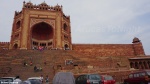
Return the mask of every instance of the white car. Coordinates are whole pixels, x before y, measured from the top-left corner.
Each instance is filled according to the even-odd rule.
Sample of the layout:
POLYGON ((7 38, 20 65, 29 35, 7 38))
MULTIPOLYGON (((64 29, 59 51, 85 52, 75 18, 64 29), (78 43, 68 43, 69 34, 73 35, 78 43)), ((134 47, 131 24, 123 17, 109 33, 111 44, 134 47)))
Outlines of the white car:
POLYGON ((26 81, 25 80, 23 84, 38 84, 42 84, 42 80, 44 80, 40 77, 32 77, 28 78, 26 81), (27 83, 25 83, 25 82, 26 82, 27 83))
POLYGON ((42 80, 42 78, 40 77, 31 77, 29 78, 28 79, 28 80, 32 79, 36 79, 39 80, 37 79, 42 80))
POLYGON ((16 77, 1 77, 0 80, 0 84, 17 84, 19 83, 15 81, 16 79, 16 77))

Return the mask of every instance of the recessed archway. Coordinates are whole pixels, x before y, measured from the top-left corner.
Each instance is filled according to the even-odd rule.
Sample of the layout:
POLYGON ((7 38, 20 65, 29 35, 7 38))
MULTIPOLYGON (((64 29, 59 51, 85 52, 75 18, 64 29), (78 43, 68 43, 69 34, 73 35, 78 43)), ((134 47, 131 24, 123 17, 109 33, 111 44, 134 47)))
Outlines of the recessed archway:
POLYGON ((66 23, 64 23, 63 27, 66 32, 68 29, 68 27, 66 23))
POLYGON ((16 24, 16 29, 19 29, 21 25, 21 21, 18 21, 16 24))
POLYGON ((32 27, 32 38, 38 40, 48 40, 53 38, 53 28, 48 24, 44 22, 39 23, 37 24, 32 27))
POLYGON ((18 44, 14 44, 13 49, 17 49, 18 48, 18 44))
POLYGON ((139 69, 139 65, 138 62, 135 62, 135 69, 139 69))
POLYGON ((54 32, 52 26, 44 22, 42 22, 35 24, 32 28, 31 33, 32 37, 31 35, 32 43, 32 47, 38 46, 36 47, 40 46, 47 47, 50 46, 47 44, 51 42, 52 44, 53 42, 52 43, 53 39, 54 32), (36 42, 36 46, 35 44, 36 42))
POLYGON ((66 44, 65 43, 64 48, 65 50, 69 50, 69 46, 66 44))
POLYGON ((134 63, 132 62, 130 62, 130 68, 134 68, 134 63))

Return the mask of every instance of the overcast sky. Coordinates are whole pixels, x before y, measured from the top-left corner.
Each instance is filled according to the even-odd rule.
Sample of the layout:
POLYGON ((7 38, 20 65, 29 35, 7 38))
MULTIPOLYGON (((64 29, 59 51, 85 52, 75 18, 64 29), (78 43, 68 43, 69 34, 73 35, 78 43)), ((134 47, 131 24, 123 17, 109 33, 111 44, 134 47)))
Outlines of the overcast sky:
MULTIPOLYGON (((72 41, 73 43, 100 44, 131 44, 134 37, 138 37, 141 41, 143 45, 146 54, 150 56, 150 4, 150 0, 25 0, 26 2, 30 1, 34 4, 38 5, 45 1, 49 6, 61 5, 63 6, 63 10, 66 15, 70 15, 71 19, 71 23, 72 41)), ((0 40, 2 42, 9 42, 11 33, 12 26, 14 14, 15 11, 21 11, 23 4, 23 0, 1 0, 0 5, 0 35, 1 33, 0 40)))

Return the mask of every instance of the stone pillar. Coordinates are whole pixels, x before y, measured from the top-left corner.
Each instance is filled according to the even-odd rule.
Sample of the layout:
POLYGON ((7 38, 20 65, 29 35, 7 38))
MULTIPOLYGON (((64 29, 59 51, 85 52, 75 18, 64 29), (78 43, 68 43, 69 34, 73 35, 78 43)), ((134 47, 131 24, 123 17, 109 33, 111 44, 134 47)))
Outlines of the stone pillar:
POLYGON ((149 62, 145 61, 146 69, 149 69, 148 63, 149 62))

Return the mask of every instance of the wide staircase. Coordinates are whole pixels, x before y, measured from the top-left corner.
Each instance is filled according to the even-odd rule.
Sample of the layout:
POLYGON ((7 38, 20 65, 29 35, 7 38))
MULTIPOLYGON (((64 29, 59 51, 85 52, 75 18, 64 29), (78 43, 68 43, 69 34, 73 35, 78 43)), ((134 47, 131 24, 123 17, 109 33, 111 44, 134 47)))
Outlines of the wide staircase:
MULTIPOLYGON (((49 75, 50 79, 52 79, 56 72, 60 70, 63 67, 68 70, 72 70, 74 67, 74 65, 66 65, 65 61, 69 59, 69 60, 73 60, 79 62, 77 61, 81 61, 78 57, 76 53, 74 51, 56 50, 45 50, 41 51, 37 50, 2 50, 4 51, 0 51, 0 77, 7 76, 15 76, 19 75, 23 80, 27 79, 29 77, 33 77, 42 75, 44 76, 49 75), (34 71, 34 67, 36 66, 38 68, 42 68, 42 70, 36 71, 34 71)), ((85 63, 84 61, 83 63, 85 63)))
POLYGON ((92 56, 90 57, 72 50, 45 50, 41 51, 37 50, 4 50, 0 51, 0 77, 7 76, 15 76, 19 75, 23 81, 30 77, 41 76, 42 74, 44 78, 47 74, 49 77, 51 82, 55 74, 56 73, 62 69, 63 66, 66 70, 72 71, 74 74, 85 73, 95 73, 93 72, 100 73, 107 73, 110 71, 116 71, 116 69, 127 69, 129 68, 128 58, 126 57, 113 57, 107 56, 103 57, 99 56, 92 56), (34 71, 34 67, 36 66, 38 68, 42 68, 42 70, 36 71, 34 71), (67 64, 67 60, 73 60, 73 63, 71 64, 67 64), (78 68, 76 67, 77 65, 78 67, 78 68))

